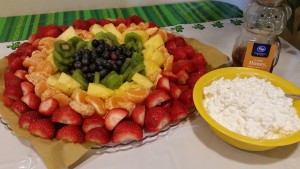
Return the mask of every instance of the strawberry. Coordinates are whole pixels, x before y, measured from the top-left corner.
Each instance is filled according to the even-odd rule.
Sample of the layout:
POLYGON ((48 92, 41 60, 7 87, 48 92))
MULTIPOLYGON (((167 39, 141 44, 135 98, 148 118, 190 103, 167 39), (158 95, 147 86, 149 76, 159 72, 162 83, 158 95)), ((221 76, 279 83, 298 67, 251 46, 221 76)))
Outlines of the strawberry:
POLYGON ((115 143, 122 143, 131 141, 135 140, 136 141, 141 140, 143 137, 143 131, 141 127, 136 123, 133 121, 129 120, 125 120, 123 121, 122 121, 118 124, 117 125, 114 130, 112 136, 112 142, 115 143))
POLYGON ((41 114, 47 116, 52 116, 54 112, 58 109, 59 105, 58 101, 56 99, 52 98, 48 98, 48 99, 42 101, 40 104, 38 109, 41 114))
POLYGON ((174 100, 169 100, 165 102, 160 106, 166 109, 168 113, 171 109, 172 101, 174 100))
POLYGON ((13 100, 4 95, 2 95, 2 99, 5 106, 10 107, 11 107, 11 105, 16 101, 14 100, 13 100))
POLYGON ((39 38, 38 34, 31 34, 28 38, 28 42, 32 44, 35 40, 39 38))
POLYGON ((117 26, 121 24, 125 24, 126 25, 127 24, 127 20, 123 18, 119 17, 115 20, 115 21, 114 25, 117 26))
POLYGON ((170 71, 162 70, 161 73, 162 76, 168 78, 170 82, 171 81, 173 82, 177 80, 177 76, 172 72, 170 71))
POLYGON ((187 55, 185 50, 184 47, 180 47, 176 48, 174 51, 173 49, 173 54, 172 54, 174 57, 174 61, 185 59, 187 58, 187 55))
POLYGON ((196 53, 196 54, 192 56, 191 60, 194 64, 194 65, 199 71, 201 68, 205 68, 207 64, 204 56, 202 53, 196 53))
POLYGON ((38 48, 39 44, 39 43, 42 38, 39 38, 37 39, 32 42, 32 46, 35 46, 33 47, 38 48))
POLYGON ((15 72, 17 70, 22 69, 22 70, 26 68, 23 66, 23 61, 25 60, 21 57, 18 57, 12 61, 12 63, 8 65, 8 69, 9 67, 10 71, 15 72))
POLYGON ((11 72, 8 72, 8 71, 4 73, 5 88, 6 87, 20 85, 21 81, 22 81, 19 77, 15 76, 15 74, 11 72))
POLYGON ((84 142, 85 138, 85 135, 80 126, 76 125, 66 125, 58 130, 56 134, 56 139, 61 140, 67 141, 73 143, 80 143, 84 142))
POLYGON ((95 127, 97 128, 93 128, 86 133, 85 137, 85 141, 87 141, 101 145, 109 143, 111 139, 110 132, 104 127, 95 127))
POLYGON ((169 79, 165 77, 161 77, 157 82, 156 87, 157 90, 163 90, 167 92, 171 91, 170 90, 170 84, 169 79))
POLYGON ((176 74, 177 76, 177 84, 186 84, 187 79, 188 81, 189 75, 185 70, 182 70, 180 71, 176 74))
POLYGON ((8 98, 16 101, 21 99, 21 98, 23 95, 23 93, 20 85, 11 85, 13 86, 8 86, 4 89, 4 93, 3 94, 8 98))
POLYGON ((73 26, 75 29, 79 29, 86 30, 88 31, 91 25, 88 21, 83 20, 79 19, 78 19, 73 22, 73 26))
POLYGON ((138 125, 143 126, 144 124, 145 113, 146 109, 145 105, 136 105, 131 114, 131 116, 132 120, 138 124, 138 125))
POLYGON ((43 36, 46 37, 51 37, 56 38, 63 32, 58 28, 54 29, 51 29, 44 33, 43 36))
POLYGON ((8 61, 8 66, 12 64, 12 62, 17 58, 21 56, 19 55, 15 52, 12 52, 14 53, 10 53, 7 57, 8 61))
POLYGON ((197 70, 197 66, 196 68, 192 60, 182 59, 184 60, 178 60, 173 62, 172 69, 173 67, 172 72, 175 74, 177 74, 179 71, 184 70, 188 73, 191 73, 196 71, 197 70))
POLYGON ((172 33, 168 33, 167 31, 167 37, 168 41, 174 40, 176 36, 172 33))
POLYGON ((190 87, 188 85, 184 84, 179 84, 181 85, 177 85, 180 89, 182 92, 188 89, 190 87))
POLYGON ((35 86, 30 82, 28 81, 23 81, 25 82, 21 82, 21 87, 23 95, 24 96, 30 93, 34 93, 35 86))
POLYGON ((126 24, 130 24, 126 26, 128 26, 132 23, 139 24, 141 22, 145 22, 143 19, 136 15, 131 15, 131 16, 127 18, 127 22, 129 22, 126 24))
POLYGON ((59 29, 63 32, 69 28, 69 26, 67 25, 61 25, 60 24, 59 29))
POLYGON ((30 110, 30 108, 26 105, 28 104, 26 104, 22 101, 16 101, 11 105, 11 109, 18 115, 22 115, 21 114, 30 110))
POLYGON ((114 108, 110 110, 109 109, 105 117, 105 121, 104 122, 105 126, 109 131, 113 130, 116 125, 129 114, 128 110, 123 108, 114 108))
POLYGON ((100 115, 96 114, 85 118, 83 122, 82 127, 83 131, 86 133, 90 130, 97 127, 103 127, 104 125, 104 120, 100 115))
POLYGON ((103 26, 110 23, 115 23, 113 22, 115 21, 104 18, 102 18, 99 22, 100 25, 103 26))
POLYGON ((68 105, 64 105, 66 106, 59 107, 52 115, 52 121, 64 124, 77 125, 81 125, 82 123, 82 116, 74 110, 68 105))
POLYGON ((148 108, 154 107, 160 105, 164 102, 170 99, 170 96, 165 91, 161 90, 155 90, 149 94, 146 99, 146 104, 148 108))
POLYGON ((145 128, 146 132, 156 132, 160 131, 160 130, 171 122, 171 117, 169 113, 165 108, 161 107, 152 107, 147 109, 146 108, 145 119, 145 128))
POLYGON ((189 88, 182 92, 178 99, 181 102, 189 109, 190 109, 194 108, 193 95, 193 89, 189 88))
POLYGON ((174 40, 176 44, 177 49, 179 47, 183 47, 187 45, 187 44, 183 37, 179 36, 177 36, 177 38, 176 36, 174 40))
POLYGON ((165 44, 165 46, 170 54, 173 54, 176 48, 176 44, 174 40, 172 39, 170 40, 168 40, 165 44))
POLYGON ((170 95, 172 99, 178 99, 180 95, 182 92, 180 88, 176 85, 174 83, 170 83, 170 95))
POLYGON ((31 56, 33 51, 37 50, 37 48, 35 46, 31 45, 29 46, 27 46, 26 49, 25 54, 23 55, 27 56, 31 56))
POLYGON ((41 102, 41 99, 34 93, 27 93, 29 94, 25 95, 21 98, 22 101, 28 105, 29 108, 30 106, 30 108, 35 110, 38 109, 41 102))
POLYGON ((98 21, 94 18, 90 18, 86 21, 88 21, 90 25, 98 24, 98 21))
POLYGON ((19 118, 19 121, 18 122, 20 127, 26 129, 28 128, 30 124, 42 118, 42 116, 38 111, 32 110, 33 111, 28 111, 21 114, 19 118))
POLYGON ((31 46, 31 43, 27 42, 24 42, 21 44, 20 45, 16 51, 14 52, 19 56, 26 55, 27 51, 27 47, 31 46))
POLYGON ((184 46, 183 48, 186 54, 187 58, 192 58, 190 57, 194 56, 195 52, 194 48, 190 45, 186 45, 188 46, 184 46))
POLYGON ((200 71, 202 72, 198 71, 193 73, 189 75, 189 77, 187 81, 188 82, 186 82, 189 87, 189 88, 193 88, 196 83, 200 77, 202 77, 205 73, 206 72, 204 68, 203 70, 205 71, 200 71))
POLYGON ((38 26, 38 28, 37 33, 40 38, 47 37, 45 35, 48 31, 53 30, 55 29, 60 30, 58 26, 54 24, 49 24, 51 25, 43 26, 38 26))
POLYGON ((180 120, 187 117, 189 113, 187 108, 184 104, 177 100, 174 100, 172 103, 171 112, 170 110, 171 120, 174 121, 180 120))
POLYGON ((148 22, 149 24, 149 28, 158 27, 159 28, 161 26, 156 25, 154 22, 150 21, 148 22))
POLYGON ((25 76, 26 76, 28 72, 25 70, 16 70, 14 74, 16 76, 22 80, 27 80, 25 76))
POLYGON ((54 123, 50 121, 50 120, 46 118, 41 118, 43 119, 39 119, 31 123, 28 128, 28 131, 32 134, 36 136, 38 136, 45 139, 52 139, 55 135, 56 132, 54 123))

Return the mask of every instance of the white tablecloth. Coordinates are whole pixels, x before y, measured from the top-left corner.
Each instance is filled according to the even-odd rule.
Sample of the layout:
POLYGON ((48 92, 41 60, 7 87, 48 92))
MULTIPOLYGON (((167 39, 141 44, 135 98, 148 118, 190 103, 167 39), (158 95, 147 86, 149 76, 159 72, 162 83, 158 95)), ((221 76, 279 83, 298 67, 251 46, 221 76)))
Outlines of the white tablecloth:
MULTIPOLYGON (((184 123, 171 131, 165 136, 159 137, 155 140, 144 144, 140 146, 126 150, 108 153, 101 153, 97 154, 97 151, 92 150, 79 161, 71 168, 82 169, 100 168, 107 169, 142 169, 151 169, 155 168, 160 169, 189 169, 208 168, 217 169, 222 168, 239 169, 243 168, 260 169, 294 169, 299 168, 300 154, 299 144, 277 148, 269 151, 261 152, 248 152, 237 149, 225 143, 212 133, 208 126, 196 112, 184 123)), ((17 139, 6 126, 0 123, 0 169, 42 169, 46 168, 42 161, 36 153, 26 141, 17 139)), ((228 20, 222 20, 223 28, 214 27, 212 22, 201 24, 206 28, 202 30, 193 28, 195 24, 182 25, 183 31, 179 33, 186 37, 192 37, 197 39, 202 42, 215 47, 230 57, 235 39, 242 28, 233 24, 228 20)), ((300 87, 300 51, 295 48, 282 39, 282 48, 279 61, 273 72, 300 87)), ((12 51, 7 48, 7 42, 0 45, 0 56, 4 56, 12 51)), ((172 30, 173 26, 166 29, 172 30)))

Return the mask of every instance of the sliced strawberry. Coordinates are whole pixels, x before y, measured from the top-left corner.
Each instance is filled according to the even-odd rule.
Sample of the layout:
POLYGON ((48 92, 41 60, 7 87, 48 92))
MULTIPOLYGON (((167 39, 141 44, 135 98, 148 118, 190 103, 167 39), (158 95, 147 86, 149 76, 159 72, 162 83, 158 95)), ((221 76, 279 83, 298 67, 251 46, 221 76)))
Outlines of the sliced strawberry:
POLYGON ((125 121, 121 121, 115 128, 112 135, 112 142, 115 143, 122 143, 131 141, 135 140, 137 141, 142 139, 143 137, 143 131, 141 127, 136 123, 134 121, 128 120, 123 120, 125 121))
POLYGON ((67 25, 61 25, 60 24, 59 29, 63 32, 69 28, 69 26, 67 25))
POLYGON ((177 48, 173 51, 174 61, 185 59, 187 58, 187 55, 185 50, 184 47, 179 47, 177 48))
POLYGON ((4 89, 4 93, 2 94, 6 95, 4 96, 10 99, 15 100, 15 101, 20 100, 23 95, 23 93, 20 85, 12 85, 14 86, 9 86, 4 89))
POLYGON ((115 22, 114 25, 117 26, 121 24, 127 25, 125 24, 127 24, 127 20, 123 18, 119 17, 118 17, 115 22))
POLYGON ((55 38, 59 36, 62 32, 59 28, 55 28, 57 29, 52 29, 47 31, 47 32, 44 33, 44 37, 51 37, 55 38))
POLYGON ((179 36, 177 36, 177 38, 176 36, 174 40, 176 44, 177 49, 179 47, 183 47, 187 45, 187 44, 183 37, 179 36))
POLYGON ((31 46, 31 43, 27 42, 24 42, 21 44, 20 45, 16 51, 14 52, 19 56, 26 55, 27 49, 26 51, 27 47, 31 46))
POLYGON ((169 100, 165 102, 160 106, 166 109, 168 113, 171 109, 172 103, 173 100, 169 100))
POLYGON ((104 125, 104 120, 100 115, 96 114, 85 118, 83 122, 82 127, 83 131, 86 133, 90 130, 97 127, 103 127, 104 125))
POLYGON ((40 37, 36 34, 31 34, 28 39, 28 42, 32 44, 35 40, 39 38, 40 37))
POLYGON ((20 84, 22 81, 19 77, 15 76, 15 74, 11 72, 8 72, 8 71, 4 73, 5 88, 6 87, 11 86, 20 85, 20 84))
POLYGON ((86 133, 85 137, 85 141, 87 141, 101 145, 109 143, 111 139, 110 132, 104 127, 95 127, 97 128, 93 128, 86 133))
POLYGON ((166 92, 162 90, 154 90, 154 91, 150 93, 146 99, 146 104, 148 108, 154 107, 160 105, 164 102, 170 99, 170 97, 167 92, 166 92))
POLYGON ((11 109, 18 115, 22 115, 21 114, 30 110, 30 108, 26 105, 28 104, 26 104, 22 101, 16 101, 11 105, 11 109))
POLYGON ((52 117, 52 121, 64 124, 77 125, 81 125, 82 123, 82 116, 74 110, 68 105, 66 105, 59 108, 53 113, 52 117))
MULTIPOLYGON (((139 24, 141 22, 145 22, 143 21, 145 20, 140 17, 136 15, 131 15, 131 16, 127 18, 128 23, 132 23, 139 24)), ((127 26, 129 26, 128 24, 127 26)))
POLYGON ((58 130, 56 135, 56 139, 61 140, 67 141, 73 143, 80 143, 84 142, 85 138, 85 135, 80 126, 76 125, 66 125, 58 130))
POLYGON ((170 90, 170 84, 169 79, 165 77, 161 77, 158 81, 156 85, 156 89, 159 90, 163 90, 167 92, 171 91, 170 90))
POLYGON ((10 71, 15 72, 17 70, 22 69, 22 70, 26 68, 23 66, 23 60, 25 60, 21 57, 17 57, 17 58, 13 60, 11 64, 8 65, 8 69, 9 67, 10 71))
POLYGON ((114 23, 114 21, 109 19, 103 18, 99 21, 99 23, 102 27, 103 26, 110 23, 114 23))
POLYGON ((78 19, 73 22, 73 26, 75 29, 79 29, 86 30, 88 31, 91 25, 88 21, 79 19, 78 19))
POLYGON ((190 109, 194 108, 193 95, 193 89, 190 88, 182 92, 178 99, 181 102, 189 109, 190 109))
POLYGON ((46 35, 45 35, 48 31, 53 30, 55 29, 60 30, 58 26, 54 24, 49 24, 51 25, 43 26, 39 26, 37 32, 38 36, 41 37, 46 37, 46 35))
POLYGON ((88 21, 90 25, 98 24, 98 21, 94 18, 90 18, 86 21, 88 21))
POLYGON ((28 111, 21 114, 19 118, 19 121, 18 122, 20 127, 26 129, 28 128, 30 124, 44 117, 37 111, 33 110, 32 111, 28 111))
POLYGON ((144 124, 145 113, 146 109, 145 105, 136 105, 131 114, 131 116, 132 120, 138 124, 138 125, 143 126, 144 124))
POLYGON ((14 100, 13 100, 4 95, 2 95, 2 99, 5 106, 10 107, 11 107, 11 105, 16 101, 14 100))
POLYGON ((177 76, 172 72, 170 71, 162 70, 161 73, 161 75, 169 79, 169 81, 172 81, 173 82, 177 80, 177 76))
POLYGON ((39 43, 42 38, 40 38, 36 39, 36 40, 32 42, 32 46, 35 46, 33 47, 38 48, 39 44, 39 43))
POLYGON ((178 60, 173 62, 172 69, 173 67, 172 71, 175 75, 176 74, 182 70, 184 70, 188 73, 191 73, 197 71, 197 66, 196 68, 192 60, 189 60, 185 59, 183 60, 178 60))
POLYGON ((177 76, 177 84, 186 84, 187 79, 188 81, 189 75, 185 70, 182 70, 180 71, 176 74, 177 76))
POLYGON ((28 128, 28 131, 32 134, 36 136, 38 136, 45 139, 52 139, 55 135, 56 132, 54 123, 49 120, 50 119, 42 118, 44 119, 39 119, 34 122, 31 123, 28 128))
POLYGON ((159 28, 161 26, 159 26, 153 22, 151 21, 147 22, 149 23, 149 28, 158 27, 159 28))
POLYGON ((182 92, 180 88, 176 85, 174 83, 170 83, 170 95, 172 98, 173 99, 178 99, 180 95, 182 92))
POLYGON ((167 31, 167 35, 168 39, 167 37, 168 41, 173 40, 174 40, 176 36, 172 33, 168 33, 167 31))
POLYGON ((160 130, 171 122, 171 117, 169 113, 165 108, 161 107, 154 107, 146 109, 145 118, 145 128, 146 132, 156 132, 160 131, 160 130))
POLYGON ((41 99, 34 93, 27 93, 29 94, 25 95, 21 98, 22 101, 28 105, 29 108, 30 106, 30 108, 35 110, 38 109, 41 102, 41 99))
POLYGON ((188 85, 184 84, 179 84, 181 85, 177 85, 180 89, 182 92, 188 89, 190 87, 188 85))
POLYGON ((25 81, 21 83, 21 86, 22 92, 24 96, 30 93, 34 93, 35 86, 30 82, 26 81, 25 81))
POLYGON ((165 44, 165 46, 170 54, 173 54, 176 48, 176 44, 174 40, 172 39, 170 40, 168 40, 165 44))
POLYGON ((27 56, 31 56, 32 52, 38 49, 32 45, 29 45, 31 46, 26 47, 26 51, 24 55, 27 56))
POLYGON ((187 117, 189 113, 187 108, 184 104, 177 100, 174 100, 172 103, 171 112, 170 110, 171 120, 174 121, 180 120, 187 117))
POLYGON ((195 52, 194 48, 190 45, 186 45, 188 46, 184 46, 183 48, 187 56, 187 58, 192 58, 190 57, 194 56, 195 52))
POLYGON ((129 114, 128 110, 123 108, 114 108, 110 110, 109 109, 105 117, 105 127, 110 131, 114 129, 117 124, 129 114))
POLYGON ((15 52, 12 52, 14 53, 10 53, 7 57, 8 61, 8 66, 10 66, 13 61, 17 58, 21 56, 19 55, 15 52))
POLYGON ((207 64, 204 56, 202 53, 196 53, 196 54, 192 56, 191 60, 194 64, 195 67, 199 70, 206 67, 207 64))
POLYGON ((200 71, 202 72, 198 71, 196 72, 195 72, 189 75, 189 77, 187 81, 188 82, 186 82, 189 87, 189 88, 193 88, 196 83, 200 77, 202 77, 205 73, 207 71, 200 71))
POLYGON ((25 70, 16 70, 14 74, 16 76, 22 80, 26 80, 26 77, 24 76, 26 76, 28 72, 25 70))
POLYGON ((58 101, 56 99, 52 98, 48 98, 48 99, 42 101, 39 106, 39 109, 38 109, 41 114, 47 116, 52 116, 54 112, 58 109, 59 105, 58 101))

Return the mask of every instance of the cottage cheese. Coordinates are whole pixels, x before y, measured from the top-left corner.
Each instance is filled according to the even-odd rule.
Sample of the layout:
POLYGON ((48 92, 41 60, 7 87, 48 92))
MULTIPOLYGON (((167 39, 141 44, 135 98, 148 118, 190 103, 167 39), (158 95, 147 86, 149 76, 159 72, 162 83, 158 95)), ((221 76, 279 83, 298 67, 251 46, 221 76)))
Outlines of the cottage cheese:
POLYGON ((221 78, 215 81, 210 86, 204 87, 203 92, 205 97, 203 104, 210 115, 219 123, 228 129, 241 134, 247 136, 259 139, 273 139, 292 134, 300 129, 300 119, 297 114, 296 110, 293 106, 292 99, 286 97, 282 89, 273 85, 265 79, 261 79, 254 77, 242 78, 238 77, 232 80, 221 78))

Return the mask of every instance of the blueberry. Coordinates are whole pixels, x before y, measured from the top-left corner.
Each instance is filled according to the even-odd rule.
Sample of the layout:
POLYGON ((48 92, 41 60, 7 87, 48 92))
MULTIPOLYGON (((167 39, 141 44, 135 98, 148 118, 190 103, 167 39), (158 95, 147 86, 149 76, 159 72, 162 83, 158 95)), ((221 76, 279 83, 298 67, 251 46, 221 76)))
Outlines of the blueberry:
POLYGON ((104 66, 106 68, 110 70, 112 69, 112 65, 114 65, 110 62, 106 62, 104 66))
POLYGON ((112 65, 112 70, 117 71, 119 70, 119 66, 118 66, 115 64, 112 65))
POLYGON ((98 47, 99 45, 99 41, 95 39, 93 39, 91 43, 94 48, 98 47))
POLYGON ((91 57, 95 59, 99 56, 96 50, 93 50, 91 53, 91 57))
POLYGON ((80 52, 76 52, 74 55, 75 62, 76 61, 77 61, 81 59, 82 55, 80 52))
POLYGON ((110 46, 110 49, 108 49, 112 52, 117 50, 119 48, 115 45, 110 46))
POLYGON ((75 61, 73 65, 75 69, 80 69, 82 67, 82 63, 79 61, 75 61))
POLYGON ((95 50, 98 55, 101 55, 103 53, 104 49, 104 47, 98 46, 95 50))
POLYGON ((95 72, 97 69, 97 65, 95 63, 91 63, 89 66, 89 72, 95 72))
POLYGON ((124 55, 120 55, 116 58, 119 60, 120 60, 124 61, 126 58, 126 56, 124 55))
POLYGON ((133 53, 131 50, 127 50, 127 49, 123 51, 124 55, 127 57, 131 57, 133 53))
POLYGON ((124 62, 122 61, 124 60, 117 60, 116 59, 115 64, 120 67, 121 66, 122 66, 124 62))
POLYGON ((82 56, 82 59, 89 59, 91 55, 90 56, 90 52, 86 53, 85 52, 82 56))
POLYGON ((103 59, 101 58, 97 58, 96 57, 95 62, 98 66, 101 66, 102 62, 103 59))
POLYGON ((104 51, 102 55, 102 57, 106 60, 110 59, 110 52, 108 51, 104 51))
POLYGON ((105 40, 101 39, 99 41, 98 39, 99 46, 102 45, 104 45, 105 44, 105 40))
POLYGON ((98 66, 97 69, 97 71, 100 71, 105 68, 102 66, 98 66))
POLYGON ((82 58, 81 62, 82 62, 83 65, 88 65, 90 61, 88 58, 82 58))
POLYGON ((88 66, 83 66, 81 69, 81 70, 83 73, 87 73, 89 69, 88 66))
POLYGON ((109 70, 107 69, 103 69, 99 72, 100 74, 101 79, 102 78, 106 76, 109 72, 109 70))
POLYGON ((94 73, 90 73, 90 72, 86 74, 86 76, 89 82, 93 82, 94 78, 94 73))

